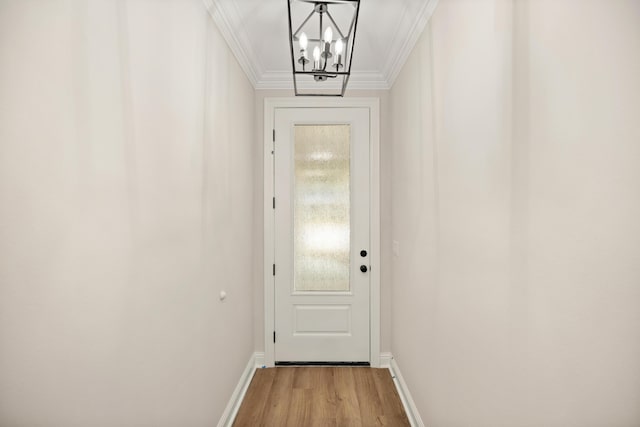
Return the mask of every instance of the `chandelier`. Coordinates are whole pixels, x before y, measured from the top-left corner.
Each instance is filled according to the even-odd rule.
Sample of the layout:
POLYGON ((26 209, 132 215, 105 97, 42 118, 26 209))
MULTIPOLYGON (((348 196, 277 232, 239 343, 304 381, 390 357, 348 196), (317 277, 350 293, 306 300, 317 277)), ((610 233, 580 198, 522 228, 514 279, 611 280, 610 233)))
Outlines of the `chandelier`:
POLYGON ((300 0, 287 0, 288 6, 289 41, 290 43, 294 90, 296 96, 343 96, 350 76, 353 50, 360 0, 328 0, 322 1, 300 0))

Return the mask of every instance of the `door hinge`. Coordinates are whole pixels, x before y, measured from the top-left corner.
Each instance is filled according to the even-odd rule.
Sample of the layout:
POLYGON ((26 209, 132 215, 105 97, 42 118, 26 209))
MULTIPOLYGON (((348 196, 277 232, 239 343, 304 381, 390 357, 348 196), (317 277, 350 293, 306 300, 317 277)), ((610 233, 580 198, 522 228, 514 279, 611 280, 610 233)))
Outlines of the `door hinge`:
POLYGON ((275 276, 276 272, 276 266, 277 265, 273 264, 273 276, 275 276))
POLYGON ((273 197, 273 209, 275 209, 275 197, 273 197))
POLYGON ((275 129, 273 129, 272 134, 272 141, 275 142, 275 129))
POLYGON ((273 341, 275 344, 276 340, 276 333, 277 332, 273 331, 273 341))

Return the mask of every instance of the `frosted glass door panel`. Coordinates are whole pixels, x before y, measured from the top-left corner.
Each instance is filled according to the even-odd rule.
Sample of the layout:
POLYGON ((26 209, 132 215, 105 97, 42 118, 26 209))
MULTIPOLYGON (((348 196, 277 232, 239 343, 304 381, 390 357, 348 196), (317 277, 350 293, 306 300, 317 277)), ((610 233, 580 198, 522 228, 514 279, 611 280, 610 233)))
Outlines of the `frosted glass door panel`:
POLYGON ((350 125, 296 125, 294 135, 294 291, 349 291, 350 253, 350 125))

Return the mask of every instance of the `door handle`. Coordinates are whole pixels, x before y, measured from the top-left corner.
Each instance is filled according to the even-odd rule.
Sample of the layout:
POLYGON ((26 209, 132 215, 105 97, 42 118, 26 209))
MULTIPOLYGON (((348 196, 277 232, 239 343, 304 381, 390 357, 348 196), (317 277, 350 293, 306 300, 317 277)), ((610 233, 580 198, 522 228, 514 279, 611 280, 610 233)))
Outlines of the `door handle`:
POLYGON ((369 270, 368 269, 366 265, 361 265, 360 267, 360 271, 364 273, 365 273, 369 270))

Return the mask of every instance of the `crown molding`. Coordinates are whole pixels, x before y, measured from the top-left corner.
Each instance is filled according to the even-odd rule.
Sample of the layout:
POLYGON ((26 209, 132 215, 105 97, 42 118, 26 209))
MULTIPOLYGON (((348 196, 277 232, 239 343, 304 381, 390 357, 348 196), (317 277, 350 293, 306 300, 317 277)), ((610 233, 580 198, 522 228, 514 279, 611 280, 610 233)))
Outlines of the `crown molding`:
POLYGON ((390 56, 384 69, 383 73, 390 89, 392 87, 401 70, 421 35, 426 25, 435 11, 439 0, 427 0, 421 9, 413 23, 410 31, 405 39, 401 39, 396 36, 394 39, 392 52, 399 52, 394 56, 390 56))
POLYGON ((288 71, 268 71, 270 72, 263 73, 258 81, 255 86, 255 89, 259 90, 276 89, 293 89, 292 74, 288 71))
MULTIPOLYGON (((233 14, 232 9, 228 7, 223 7, 220 0, 202 0, 205 7, 217 26, 219 30, 250 82, 255 87, 262 72, 257 62, 253 59, 257 57, 251 51, 247 52, 243 47, 239 33, 235 32, 230 15, 233 14)), ((243 46, 250 46, 247 42, 243 46)), ((235 17, 237 20, 237 11, 235 17)))
MULTIPOLYGON (((366 89, 377 90, 385 90, 390 88, 384 77, 381 73, 373 72, 357 72, 353 71, 350 77, 348 85, 348 89, 366 90, 366 89)), ((289 71, 271 71, 263 74, 262 77, 255 85, 255 90, 262 90, 293 89, 292 73, 289 71)), ((298 86, 301 89, 314 89, 318 86, 312 82, 300 82, 298 86)), ((327 89, 337 89, 341 87, 340 82, 324 82, 323 87, 327 89)))
POLYGON ((376 72, 355 72, 354 70, 351 74, 347 89, 366 90, 368 89, 373 90, 385 90, 390 89, 390 86, 382 73, 376 72))
MULTIPOLYGON (((205 6, 241 67, 254 88, 258 90, 271 89, 293 89, 291 71, 265 71, 259 61, 258 57, 253 50, 244 31, 235 29, 242 27, 236 5, 233 0, 202 0, 205 6)), ((391 88, 428 22, 435 10, 439 0, 426 0, 412 22, 412 14, 406 10, 401 21, 410 23, 411 28, 407 36, 403 37, 396 33, 390 51, 396 54, 390 54, 386 63, 381 71, 352 72, 349 82, 348 89, 366 90, 385 90, 391 88)), ((300 88, 305 89, 314 88, 313 83, 301 83, 300 88)), ((324 84, 328 89, 332 84, 324 84)))

